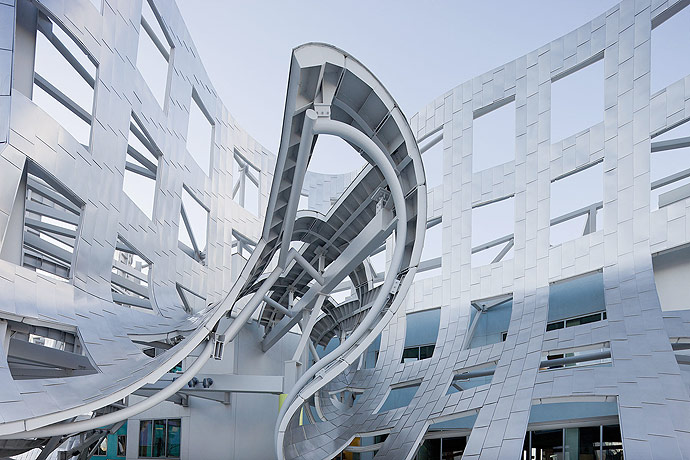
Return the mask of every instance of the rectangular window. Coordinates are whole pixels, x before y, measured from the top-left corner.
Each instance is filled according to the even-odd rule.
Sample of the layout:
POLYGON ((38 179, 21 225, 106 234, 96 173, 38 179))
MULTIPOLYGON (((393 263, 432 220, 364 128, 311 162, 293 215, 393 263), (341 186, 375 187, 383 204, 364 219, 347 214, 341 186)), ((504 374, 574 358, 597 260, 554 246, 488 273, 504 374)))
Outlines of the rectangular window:
POLYGON ((140 425, 139 448, 139 457, 150 458, 180 458, 181 419, 160 419, 158 420, 141 420, 140 425))
POLYGON ((149 288, 148 279, 151 266, 151 262, 145 259, 129 244, 122 237, 118 236, 117 242, 117 246, 114 252, 112 269, 111 270, 111 290, 114 302, 118 304, 132 308, 140 308, 151 312, 152 308, 149 298, 149 288))
POLYGON ((603 222, 603 162, 599 162, 579 171, 557 179, 551 183, 550 212, 551 217, 550 226, 550 244, 554 246, 562 243, 596 231, 602 225, 597 222, 603 222))
POLYGON ((430 278, 441 275, 442 256, 443 244, 443 227, 442 218, 427 221, 427 227, 424 238, 424 244, 420 260, 418 271, 415 276, 415 280, 420 280, 430 278))
POLYGON ((444 170, 443 163, 443 136, 441 135, 432 139, 420 147, 426 180, 427 192, 434 188, 442 185, 443 183, 444 170))
POLYGON ((547 331, 555 330, 594 322, 599 321, 606 319, 606 311, 591 314, 574 318, 547 323, 547 331))
POLYGON ((652 22, 653 29, 651 36, 651 90, 652 94, 684 78, 690 73, 690 61, 680 57, 690 55, 690 40, 687 39, 688 27, 690 23, 690 8, 685 7, 669 18, 659 23, 652 22))
POLYGON ((653 211, 686 199, 690 196, 690 122, 686 121, 654 137, 651 145, 650 172, 651 187, 650 208, 653 211))
POLYGON ((603 53, 595 57, 593 62, 587 64, 583 67, 568 71, 552 79, 551 92, 551 142, 555 143, 589 128, 603 121, 604 111, 604 72, 603 53))
POLYGON ((206 260, 207 240, 207 230, 209 215, 209 211, 196 196, 191 193, 189 189, 185 186, 183 189, 178 232, 179 248, 184 252, 199 262, 205 264, 206 260))
POLYGON ((507 330, 509 326, 512 313, 513 298, 511 294, 492 298, 473 301, 471 303, 472 306, 470 328, 467 335, 467 348, 472 348, 489 345, 503 341, 507 338, 507 330))
POLYGON ((603 274, 600 270, 575 277, 551 283, 549 291, 549 302, 547 330, 552 330, 605 319, 605 306, 603 274))
POLYGON ((690 247, 686 246, 676 248, 653 255, 652 259, 655 283, 661 306, 662 311, 684 310, 690 308, 690 275, 690 247))
POLYGON ((63 29, 41 14, 38 21, 38 32, 36 39, 36 48, 34 72, 34 82, 32 100, 50 115, 80 143, 88 149, 90 142, 90 138, 94 92, 96 77, 96 61, 63 29))
POLYGON ((619 425, 609 425, 605 426, 597 425, 598 426, 561 428, 546 430, 527 431, 525 437, 521 459, 549 460, 553 459, 606 460, 623 460, 622 440, 619 425))
POLYGON ((214 130, 215 124, 210 113, 204 105, 198 93, 193 88, 192 93, 186 142, 188 152, 206 174, 210 175, 214 138, 214 130))
POLYGON ((401 362, 406 362, 429 358, 433 355, 435 344, 437 338, 440 321, 440 308, 411 313, 406 315, 406 330, 405 345, 401 362))
POLYGON ((475 111, 474 116, 472 136, 472 172, 479 172, 515 160, 516 121, 516 108, 513 96, 511 98, 498 102, 489 107, 475 111))
POLYGON ((153 212, 155 197, 157 170, 161 152, 133 112, 130 120, 130 130, 128 134, 128 143, 124 177, 123 190, 135 204, 149 219, 153 219, 153 212))
POLYGON ((139 457, 151 457, 152 449, 151 451, 153 421, 149 420, 140 420, 139 445, 139 457))
POLYGON ((25 267, 35 270, 39 274, 58 280, 70 280, 71 265, 78 234, 83 204, 81 200, 53 177, 32 162, 28 162, 27 170, 22 260, 25 267))
POLYGON ((471 242, 472 240, 471 260, 472 266, 479 266, 498 262, 512 258, 514 241, 515 201, 513 196, 501 200, 473 207, 471 212, 472 228, 471 242))
POLYGON ((156 10, 152 0, 142 0, 142 7, 136 66, 161 108, 165 109, 165 104, 167 95, 169 63, 172 51, 171 42, 160 20, 160 16, 156 10))
POLYGON ((247 210, 256 216, 260 216, 260 191, 259 184, 260 170, 241 155, 239 152, 235 151, 234 156, 234 163, 233 176, 234 184, 232 194, 234 201, 247 210))

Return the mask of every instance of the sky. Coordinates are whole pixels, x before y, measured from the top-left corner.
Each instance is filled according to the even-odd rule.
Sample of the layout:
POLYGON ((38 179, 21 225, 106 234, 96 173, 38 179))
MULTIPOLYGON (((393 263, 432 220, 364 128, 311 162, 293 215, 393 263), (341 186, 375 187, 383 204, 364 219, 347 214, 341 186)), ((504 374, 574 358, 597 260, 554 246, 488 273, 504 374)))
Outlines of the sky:
MULTIPOLYGON (((457 1, 378 1, 374 2, 294 1, 276 1, 178 0, 178 5, 208 73, 220 97, 241 126, 272 152, 276 152, 279 143, 291 50, 300 44, 317 41, 330 43, 352 54, 373 72, 390 92, 408 118, 440 95, 465 81, 519 57, 575 29, 617 4, 617 0, 537 0, 481 2, 457 1)), ((321 172, 332 172, 325 163, 321 172)))

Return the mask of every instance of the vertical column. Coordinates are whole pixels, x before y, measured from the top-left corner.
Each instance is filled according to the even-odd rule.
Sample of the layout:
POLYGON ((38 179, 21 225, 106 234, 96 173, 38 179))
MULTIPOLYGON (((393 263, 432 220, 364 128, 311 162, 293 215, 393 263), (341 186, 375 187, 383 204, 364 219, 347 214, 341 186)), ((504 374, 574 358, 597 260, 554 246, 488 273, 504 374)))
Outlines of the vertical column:
POLYGON ((649 208, 649 164, 650 150, 649 127, 649 74, 651 22, 649 2, 624 1, 606 20, 605 82, 604 239, 605 262, 604 275, 607 315, 610 328, 613 364, 617 380, 619 415, 624 448, 626 458, 646 459, 688 458, 690 450, 690 406, 687 389, 672 351, 664 325, 654 281, 649 244, 650 217, 649 208))

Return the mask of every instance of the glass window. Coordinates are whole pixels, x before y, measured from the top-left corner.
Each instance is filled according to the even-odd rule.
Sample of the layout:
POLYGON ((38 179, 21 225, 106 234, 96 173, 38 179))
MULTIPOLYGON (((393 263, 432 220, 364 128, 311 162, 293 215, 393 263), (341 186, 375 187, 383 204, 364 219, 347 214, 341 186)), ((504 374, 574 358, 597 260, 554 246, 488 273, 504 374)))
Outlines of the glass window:
POLYGON ((442 451, 442 460, 461 460, 466 444, 466 437, 453 437, 451 438, 443 438, 441 443, 442 451))
POLYGON ((427 345, 425 346, 421 346, 420 349, 420 359, 424 359, 431 358, 433 354, 435 346, 436 345, 427 345))
POLYGON ((622 440, 619 425, 603 426, 603 453, 602 460, 623 460, 623 453, 622 440))
POLYGON ((601 313, 597 313, 585 316, 577 318, 566 320, 566 327, 570 327, 573 326, 586 324, 602 320, 601 319, 601 313))
POLYGON ((415 361, 419 359, 419 347, 411 347, 409 348, 405 348, 403 352, 402 360, 403 364, 404 362, 415 361))
POLYGON ((170 457, 179 458, 180 456, 181 425, 181 419, 174 419, 172 420, 168 420, 167 443, 167 456, 170 457))
POLYGON ((140 422, 139 445, 139 457, 151 457, 152 426, 152 421, 148 420, 143 420, 140 422))
POLYGON ((153 440, 152 457, 161 457, 165 455, 166 425, 166 420, 155 420, 153 426, 153 440))
POLYGON ((536 431, 532 432, 532 452, 534 460, 563 460, 563 429, 558 429, 556 430, 552 430, 536 431))
POLYGON ((418 451, 417 455, 416 460, 435 460, 440 458, 441 446, 441 439, 426 439, 421 445, 418 451))
MULTIPOLYGON (((180 454, 181 426, 181 419, 173 419, 167 420, 163 419, 161 420, 140 420, 140 426, 139 449, 139 457, 158 458, 162 457, 171 458, 179 458, 180 454)), ((120 441, 124 452, 126 448, 126 436, 118 436, 118 452, 120 449, 120 441)))

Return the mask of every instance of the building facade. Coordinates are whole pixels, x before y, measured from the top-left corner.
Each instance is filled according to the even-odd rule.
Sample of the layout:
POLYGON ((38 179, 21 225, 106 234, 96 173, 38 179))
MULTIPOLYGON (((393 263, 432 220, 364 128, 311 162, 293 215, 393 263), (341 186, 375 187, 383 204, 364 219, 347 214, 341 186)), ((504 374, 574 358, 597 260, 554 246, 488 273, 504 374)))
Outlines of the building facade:
POLYGON ((658 68, 664 28, 690 26, 688 1, 626 0, 571 33, 450 90, 407 119, 381 82, 356 58, 332 46, 311 43, 292 51, 280 151, 268 152, 240 126, 217 96, 175 2, 152 0, 0 0, 0 347, 0 456, 21 458, 344 459, 663 459, 690 458, 690 133, 690 75, 680 75, 666 84, 655 78, 689 57, 675 54, 665 68, 658 68), (319 135, 341 137, 368 161, 363 169, 339 176, 307 171, 319 135), (579 78, 595 76, 575 99, 594 115, 581 125, 559 102, 579 78), (509 139, 503 152, 482 149, 480 130, 509 139))

